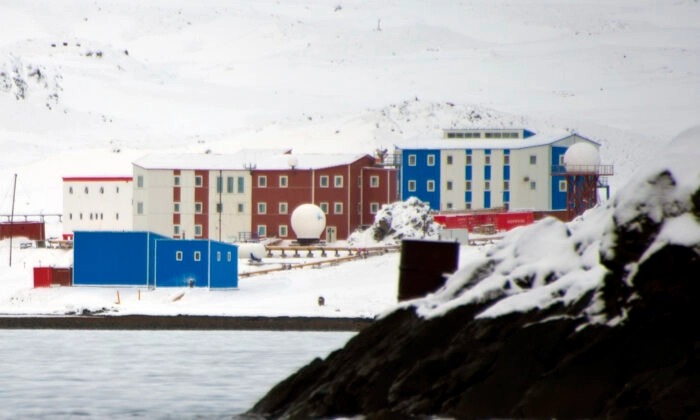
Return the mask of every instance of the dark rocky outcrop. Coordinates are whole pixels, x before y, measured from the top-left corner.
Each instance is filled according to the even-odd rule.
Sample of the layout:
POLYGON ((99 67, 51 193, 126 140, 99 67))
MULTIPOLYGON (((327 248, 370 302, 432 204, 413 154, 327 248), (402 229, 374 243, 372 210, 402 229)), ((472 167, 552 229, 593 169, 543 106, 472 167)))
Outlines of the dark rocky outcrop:
MULTIPOLYGON (((407 304, 369 325, 340 349, 323 360, 315 360, 272 389, 246 414, 272 418, 331 418, 361 415, 365 418, 565 418, 700 418, 700 244, 658 240, 667 221, 688 216, 691 223, 700 224, 700 187, 680 196, 672 172, 661 172, 645 180, 649 196, 621 198, 602 211, 609 215, 598 260, 605 272, 600 283, 571 301, 561 301, 524 311, 512 311, 493 317, 477 316, 517 287, 529 288, 538 281, 528 277, 505 283, 503 290, 453 307, 439 316, 421 316, 420 303, 407 304)), ((464 281, 463 289, 469 289, 495 272, 500 262, 492 258, 464 281)), ((455 287, 449 292, 456 296, 464 291, 455 287)))

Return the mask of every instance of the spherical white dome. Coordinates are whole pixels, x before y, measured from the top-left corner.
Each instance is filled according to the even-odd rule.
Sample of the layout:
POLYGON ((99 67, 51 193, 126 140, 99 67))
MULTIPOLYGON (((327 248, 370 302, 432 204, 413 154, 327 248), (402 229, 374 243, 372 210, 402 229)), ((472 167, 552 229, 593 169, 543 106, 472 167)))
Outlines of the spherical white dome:
POLYGON ((586 168, 592 172, 596 171, 595 167, 600 164, 600 156, 597 148, 590 143, 580 142, 581 143, 576 143, 569 147, 566 151, 563 158, 565 167, 568 172, 570 169, 579 171, 586 168))
POLYGON ((299 163, 298 157, 293 155, 290 155, 288 159, 288 165, 293 169, 297 167, 298 167, 299 163))
POLYGON ((313 204, 307 203, 299 206, 294 210, 291 216, 291 225, 298 239, 318 239, 325 228, 326 218, 324 213, 321 208, 313 204))

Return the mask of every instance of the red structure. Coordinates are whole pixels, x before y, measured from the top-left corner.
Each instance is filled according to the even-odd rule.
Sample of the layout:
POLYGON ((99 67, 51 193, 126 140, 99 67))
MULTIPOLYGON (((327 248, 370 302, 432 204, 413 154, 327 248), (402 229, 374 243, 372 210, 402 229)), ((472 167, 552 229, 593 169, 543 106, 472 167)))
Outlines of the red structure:
POLYGON ((534 212, 528 211, 512 212, 480 212, 457 214, 440 214, 434 215, 434 221, 450 229, 466 229, 470 232, 474 232, 478 227, 489 226, 493 226, 495 231, 507 231, 519 226, 528 225, 534 222, 534 212))
POLYGON ((53 285, 68 286, 72 286, 72 268, 46 267, 34 267, 33 271, 34 279, 34 288, 43 287, 50 287, 53 285))
POLYGON ((603 177, 613 175, 613 165, 589 165, 583 166, 569 165, 567 166, 561 165, 553 168, 552 173, 553 176, 565 176, 567 185, 567 219, 572 220, 583 213, 587 210, 594 207, 598 204, 598 188, 606 186, 600 182, 603 177))
POLYGON ((369 155, 349 155, 337 156, 333 159, 319 155, 289 155, 289 161, 252 170, 253 183, 252 192, 252 230, 259 236, 286 238, 292 239, 296 237, 291 227, 290 217, 295 208, 304 203, 312 203, 322 208, 326 215, 325 240, 330 241, 345 238, 359 226, 372 223, 376 212, 381 205, 398 201, 397 176, 396 169, 375 166, 375 158, 369 155))
POLYGON ((45 240, 45 226, 44 222, 30 221, 22 221, 20 222, 14 222, 10 223, 8 222, 0 223, 0 239, 3 239, 11 237, 25 237, 31 240, 45 240))

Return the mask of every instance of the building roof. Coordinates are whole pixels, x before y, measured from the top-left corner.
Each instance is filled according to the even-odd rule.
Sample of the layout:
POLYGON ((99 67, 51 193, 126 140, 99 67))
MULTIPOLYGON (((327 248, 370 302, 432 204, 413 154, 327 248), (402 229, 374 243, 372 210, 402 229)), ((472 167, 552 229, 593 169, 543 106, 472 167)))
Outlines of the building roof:
POLYGON ((429 149, 448 150, 455 149, 459 150, 470 149, 522 149, 552 144, 569 137, 575 135, 599 146, 601 144, 576 133, 571 133, 564 130, 544 133, 535 133, 531 136, 526 138, 512 139, 484 138, 474 139, 448 138, 432 136, 417 136, 407 140, 397 147, 399 149, 429 149))
POLYGON ((194 153, 155 153, 144 156, 133 162, 134 165, 145 169, 169 169, 192 170, 247 170, 256 165, 260 160, 277 155, 281 155, 290 151, 287 149, 244 149, 232 154, 194 153))
POLYGON ((348 154, 339 153, 331 154, 310 153, 308 154, 290 154, 273 156, 259 161, 254 169, 263 170, 285 170, 293 168, 303 170, 328 168, 350 164, 370 155, 360 153, 348 154))
POLYGON ((134 179, 130 176, 80 176, 70 177, 63 177, 63 182, 130 182, 134 179))

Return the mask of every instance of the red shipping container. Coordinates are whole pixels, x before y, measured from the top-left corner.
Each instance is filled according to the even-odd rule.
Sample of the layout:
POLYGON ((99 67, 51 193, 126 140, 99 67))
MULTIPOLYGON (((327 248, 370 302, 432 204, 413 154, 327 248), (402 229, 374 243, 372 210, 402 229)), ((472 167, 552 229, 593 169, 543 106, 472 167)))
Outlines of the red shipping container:
POLYGON ((51 287, 52 277, 53 271, 51 267, 34 267, 33 271, 34 275, 34 288, 43 287, 51 287))

